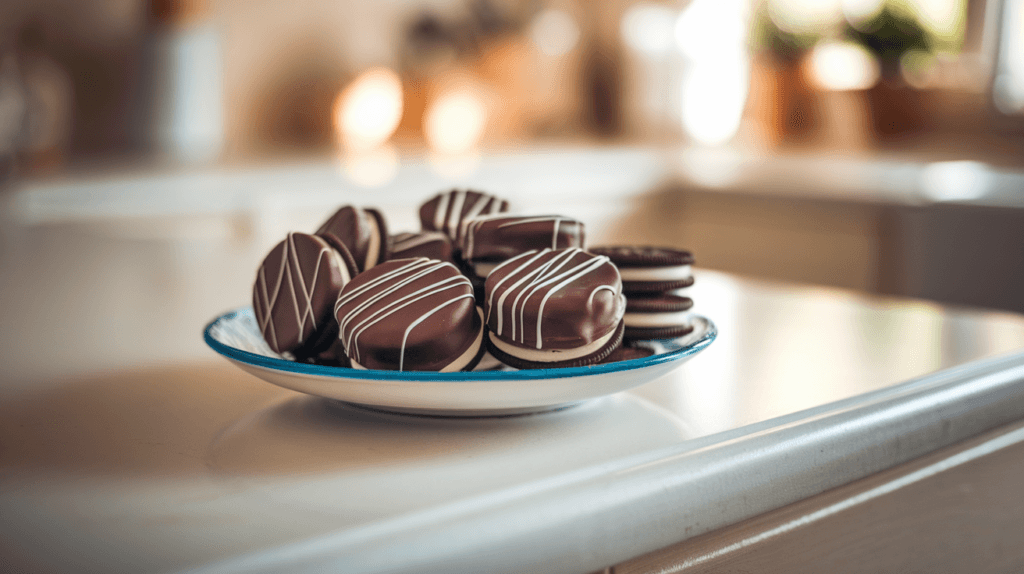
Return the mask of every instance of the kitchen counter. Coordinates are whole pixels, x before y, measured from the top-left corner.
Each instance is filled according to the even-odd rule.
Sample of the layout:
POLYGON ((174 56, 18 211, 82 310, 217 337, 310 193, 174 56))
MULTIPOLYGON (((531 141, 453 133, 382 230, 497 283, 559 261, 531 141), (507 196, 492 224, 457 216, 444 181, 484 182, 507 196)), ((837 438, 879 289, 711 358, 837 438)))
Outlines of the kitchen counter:
MULTIPOLYGON (((707 350, 656 382, 562 411, 522 417, 457 420, 371 413, 281 389, 241 372, 203 346, 200 328, 215 315, 247 301, 255 265, 286 230, 314 228, 330 209, 346 202, 382 207, 394 232, 416 228, 414 204, 451 182, 416 163, 402 166, 391 185, 372 190, 353 188, 333 166, 28 183, 0 197, 0 365, 0 554, 14 571, 121 572, 294 572, 331 570, 349 572, 589 572, 611 567, 616 572, 698 571, 739 556, 767 571, 773 558, 805 555, 771 546, 766 557, 749 553, 799 534, 798 549, 863 540, 862 529, 810 543, 820 524, 864 512, 876 502, 922 521, 910 528, 894 516, 883 525, 914 533, 939 524, 965 524, 961 498, 925 495, 916 506, 890 500, 945 475, 954 493, 995 492, 970 524, 1004 549, 1020 548, 1016 494, 1003 483, 977 482, 975 469, 994 460, 1017 460, 1024 433, 1024 315, 768 280, 699 268, 691 292, 697 312, 714 320, 721 334, 707 350), (914 511, 923 505, 955 513, 937 519, 914 511)), ((591 244, 639 240, 670 244, 680 239, 674 226, 649 225, 671 216, 644 198, 678 179, 666 157, 639 149, 525 154, 488 158, 468 184, 585 220, 591 244)), ((952 539, 921 535, 940 547, 919 550, 938 559, 975 557, 955 542, 972 539, 965 527, 952 539)), ((882 560, 878 547, 848 544, 882 560)))
POLYGON ((667 376, 636 389, 561 412, 510 418, 458 420, 375 414, 308 397, 264 383, 211 357, 185 365, 157 365, 0 390, 0 527, 3 550, 26 569, 100 572, 173 571, 227 572, 316 571, 327 565, 346 572, 483 571, 590 572, 810 497, 1024 418, 1024 354, 1004 354, 1024 347, 1024 316, 944 307, 920 301, 865 297, 847 291, 761 282, 703 270, 692 290, 699 311, 715 320, 722 334, 706 351, 667 376))

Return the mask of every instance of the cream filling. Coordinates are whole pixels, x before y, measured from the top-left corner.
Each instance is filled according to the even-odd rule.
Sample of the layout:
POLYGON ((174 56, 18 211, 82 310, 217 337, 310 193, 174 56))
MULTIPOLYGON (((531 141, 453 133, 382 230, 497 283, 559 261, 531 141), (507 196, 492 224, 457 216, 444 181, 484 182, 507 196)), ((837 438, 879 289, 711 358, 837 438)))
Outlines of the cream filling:
POLYGON ((485 278, 497 267, 501 264, 499 263, 475 263, 474 266, 474 271, 478 277, 485 278))
POLYGON ((576 359, 590 355, 601 349, 614 335, 617 329, 612 329, 608 334, 586 345, 570 349, 529 349, 511 345, 495 337, 493 333, 489 333, 489 339, 500 350, 514 357, 529 361, 540 362, 557 362, 576 359))
POLYGON ((379 257, 381 244, 380 237, 380 231, 377 224, 376 218, 371 215, 364 212, 365 219, 366 219, 371 231, 370 238, 367 249, 367 254, 363 269, 364 271, 369 269, 376 265, 379 257))
POLYGON ((633 268, 626 268, 620 267, 619 271, 622 281, 664 281, 688 279, 692 276, 691 265, 678 265, 680 266, 633 268))
MULTIPOLYGON (((484 332, 483 315, 480 308, 476 307, 477 312, 481 319, 481 326, 474 341, 465 352, 453 361, 437 372, 458 372, 463 370, 476 356, 481 346, 484 332)), ((356 360, 349 358, 352 368, 363 370, 370 370, 355 361, 356 360)))
POLYGON ((646 313, 624 313, 624 321, 626 327, 651 327, 655 328, 664 327, 689 326, 692 320, 692 313, 689 311, 682 311, 678 312, 646 313))

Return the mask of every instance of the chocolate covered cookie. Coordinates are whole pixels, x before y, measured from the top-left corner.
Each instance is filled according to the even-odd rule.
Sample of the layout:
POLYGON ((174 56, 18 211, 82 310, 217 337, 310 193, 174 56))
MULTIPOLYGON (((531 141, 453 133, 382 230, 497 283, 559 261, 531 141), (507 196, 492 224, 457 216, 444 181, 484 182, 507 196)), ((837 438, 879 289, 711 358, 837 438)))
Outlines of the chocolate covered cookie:
POLYGON ((461 235, 464 221, 479 216, 508 212, 509 202, 485 193, 469 190, 452 190, 437 195, 430 199, 421 206, 419 212, 422 227, 423 231, 437 231, 445 233, 453 241, 457 244, 461 235))
POLYGON ((600 362, 621 343, 625 303, 618 271, 606 257, 593 255, 577 248, 555 250, 547 249, 530 251, 521 254, 496 267, 487 278, 485 286, 489 352, 507 365, 517 368, 551 368, 580 366, 600 362))
POLYGON ((659 293, 692 285, 694 281, 692 273, 693 255, 687 251, 661 247, 631 246, 602 246, 588 249, 591 253, 607 256, 619 269, 622 278, 624 291, 628 294, 639 293, 659 293))
POLYGON ((387 259, 388 231, 383 215, 375 209, 364 209, 352 206, 346 206, 341 208, 322 224, 315 234, 326 237, 331 236, 336 241, 344 244, 352 255, 360 271, 364 271, 387 259))
POLYGON ((571 218, 560 216, 518 216, 499 215, 474 218, 467 221, 460 245, 462 258, 478 277, 486 278, 493 268, 503 262, 527 251, 545 249, 583 248, 585 244, 584 223, 571 218))
POLYGON ((402 233, 390 237, 389 259, 401 259, 422 257, 455 263, 452 243, 448 236, 440 232, 429 231, 418 233, 402 233))
POLYGON ((327 349, 333 341, 337 327, 332 316, 333 307, 340 291, 349 281, 356 271, 347 265, 343 256, 320 237, 299 233, 289 233, 285 240, 276 245, 266 257, 259 268, 253 290, 253 307, 257 323, 264 338, 272 350, 278 353, 290 353, 300 360, 313 356, 327 349))
POLYGON ((470 283, 452 264, 425 258, 388 261, 360 274, 347 284, 338 296, 334 309, 339 329, 339 338, 353 368, 378 369, 405 371, 435 371, 448 372, 472 369, 484 351, 482 314, 477 308, 470 283))
POLYGON ((688 297, 669 294, 656 294, 652 296, 641 296, 627 295, 626 310, 624 317, 625 329, 624 338, 629 341, 674 338, 684 336, 693 330, 692 319, 690 311, 694 302, 688 297))

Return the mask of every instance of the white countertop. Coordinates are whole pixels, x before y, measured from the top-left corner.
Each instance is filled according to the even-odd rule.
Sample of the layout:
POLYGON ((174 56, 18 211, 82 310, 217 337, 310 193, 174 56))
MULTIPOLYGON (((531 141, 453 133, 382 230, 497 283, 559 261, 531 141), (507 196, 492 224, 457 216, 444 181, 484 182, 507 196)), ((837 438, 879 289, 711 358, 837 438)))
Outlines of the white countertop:
MULTIPOLYGON (((280 226, 316 225, 323 202, 363 201, 369 192, 349 189, 325 196, 323 188, 271 221, 189 217, 159 227, 167 212, 121 217, 119 225, 54 214, 6 227, 0 259, 0 306, 5 313, 0 360, 5 367, 0 387, 0 553, 29 571, 118 572, 195 570, 213 572, 288 571, 402 572, 486 570, 588 572, 820 492, 1024 416, 1024 355, 994 358, 1024 348, 1024 316, 950 307, 927 302, 864 296, 850 291, 763 282, 700 269, 692 293, 696 311, 713 319, 721 332, 714 344, 678 370, 637 389, 561 412, 500 419, 444 420, 369 413, 320 401, 264 383, 234 368, 201 345, 200 329, 216 313, 245 302, 254 266, 280 226), (983 362, 915 380, 910 379, 985 358, 983 362)), ((629 211, 631 199, 663 176, 645 154, 575 158, 591 168, 618 160, 593 202, 577 208, 595 219, 594 237, 622 240, 616 221, 629 211)), ((601 177, 566 183, 564 197, 552 193, 552 206, 571 206, 574 196, 601 177)), ((528 189, 554 185, 537 169, 528 189)), ((408 228, 411 212, 394 216, 397 230, 408 228)), ((408 200, 397 189, 394 207, 408 200)))
POLYGON ((995 379, 958 375, 895 386, 906 378, 1024 346, 1024 318, 1009 314, 947 309, 928 303, 862 297, 843 291, 754 282, 704 270, 692 291, 701 311, 719 322, 720 338, 702 354, 665 377, 638 389, 561 412, 514 418, 453 420, 374 414, 307 397, 264 383, 212 357, 187 365, 147 365, 126 371, 0 389, 0 532, 17 557, 66 571, 171 571, 194 568, 216 572, 313 571, 330 562, 347 572, 446 570, 471 572, 483 557, 527 571, 540 560, 551 571, 584 571, 735 521, 895 464, 1024 414, 1024 355, 984 367, 995 379))

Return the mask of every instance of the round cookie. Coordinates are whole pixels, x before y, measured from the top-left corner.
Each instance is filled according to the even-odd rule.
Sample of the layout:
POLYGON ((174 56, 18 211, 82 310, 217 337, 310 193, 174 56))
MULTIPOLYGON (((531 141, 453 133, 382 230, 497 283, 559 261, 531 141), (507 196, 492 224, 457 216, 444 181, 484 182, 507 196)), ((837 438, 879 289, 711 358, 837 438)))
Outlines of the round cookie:
POLYGON ((491 272, 485 282, 485 307, 488 329, 487 343, 489 352, 505 364, 519 369, 572 367, 597 363, 609 355, 621 342, 624 326, 622 320, 626 303, 617 269, 606 257, 592 255, 578 248, 554 250, 549 249, 529 251, 506 261, 491 272))
POLYGON ((422 257, 455 263, 452 243, 448 236, 440 232, 427 231, 419 233, 401 233, 390 237, 389 259, 400 259, 422 257))
POLYGON ((338 335, 353 368, 411 371, 435 371, 448 372, 472 369, 484 352, 482 314, 477 308, 470 283, 452 264, 424 258, 388 261, 360 274, 347 284, 338 296, 334 309, 339 329, 338 335))
POLYGON ((625 330, 624 338, 630 341, 639 340, 666 339, 684 336, 693 330, 690 310, 694 304, 691 298, 669 294, 660 294, 647 297, 627 296, 626 311, 624 316, 625 330))
POLYGON ((285 240, 277 244, 266 257, 259 268, 253 289, 253 307, 257 324, 270 348, 277 353, 290 353, 301 360, 325 350, 333 341, 337 326, 332 317, 334 303, 339 293, 354 275, 342 256, 322 238, 302 233, 289 233, 285 240))
POLYGON ((628 294, 641 293, 659 293, 692 285, 694 281, 692 273, 693 255, 687 251, 661 247, 635 246, 602 246, 588 249, 591 253, 607 256, 619 269, 622 278, 624 291, 628 294))
POLYGON ((319 236, 333 236, 335 240, 345 245, 352 255, 360 271, 364 271, 387 259, 388 236, 386 223, 382 214, 374 209, 364 209, 351 206, 344 206, 337 211, 321 225, 315 234, 319 236))
POLYGON ((461 235, 464 221, 474 217, 508 212, 509 205, 507 201, 485 193, 469 190, 452 190, 447 192, 443 192, 431 198, 420 207, 419 214, 423 231, 437 231, 445 233, 451 240, 457 244, 461 235))
POLYGON ((654 350, 646 347, 635 347, 624 343, 605 358, 601 363, 610 363, 649 357, 656 353, 654 350))
POLYGON ((467 220, 460 244, 462 258, 478 277, 486 278, 493 268, 512 257, 528 251, 543 249, 583 248, 585 244, 585 231, 583 222, 563 216, 521 216, 493 215, 467 220))

